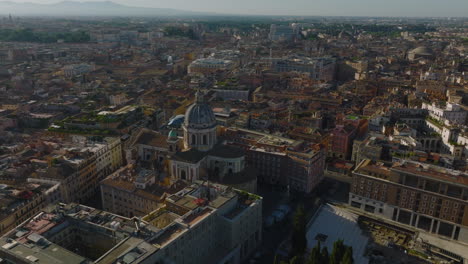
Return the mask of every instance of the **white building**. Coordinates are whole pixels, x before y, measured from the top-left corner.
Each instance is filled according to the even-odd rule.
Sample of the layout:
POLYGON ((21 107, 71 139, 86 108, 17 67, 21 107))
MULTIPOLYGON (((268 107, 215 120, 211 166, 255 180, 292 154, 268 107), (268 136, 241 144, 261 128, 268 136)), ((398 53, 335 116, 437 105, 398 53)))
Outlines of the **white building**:
POLYGON ((64 66, 62 70, 65 77, 69 77, 68 78, 83 74, 88 73, 94 70, 94 65, 84 64, 72 64, 74 65, 70 65, 64 66))
POLYGON ((467 111, 457 104, 449 103, 444 107, 443 106, 439 106, 435 103, 430 104, 426 103, 422 103, 422 109, 428 109, 430 116, 444 123, 446 119, 451 123, 458 124, 465 124, 467 117, 467 111))
POLYGON ((269 39, 272 41, 290 41, 294 40, 298 37, 299 33, 294 27, 287 25, 280 25, 272 24, 270 28, 269 39))
POLYGON ((215 72, 219 70, 231 70, 235 68, 236 67, 236 63, 230 60, 223 59, 207 58, 201 58, 203 59, 198 59, 192 62, 188 67, 188 72, 189 74, 194 73, 204 73, 202 74, 215 72))
POLYGON ((332 58, 319 57, 315 58, 303 57, 289 57, 285 58, 275 58, 271 59, 271 67, 273 71, 280 72, 299 72, 308 73, 310 77, 316 80, 331 81, 334 79, 336 66, 336 61, 332 58))

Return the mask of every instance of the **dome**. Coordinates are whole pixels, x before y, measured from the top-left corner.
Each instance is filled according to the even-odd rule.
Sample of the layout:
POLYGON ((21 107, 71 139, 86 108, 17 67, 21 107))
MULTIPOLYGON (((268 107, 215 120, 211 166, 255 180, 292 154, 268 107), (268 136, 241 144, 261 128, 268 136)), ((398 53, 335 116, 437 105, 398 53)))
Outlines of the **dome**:
POLYGON ((423 46, 419 46, 421 47, 418 47, 410 51, 410 53, 414 54, 419 55, 431 56, 433 54, 432 50, 427 47, 423 46))
POLYGON ((188 108, 185 115, 184 125, 188 128, 194 128, 199 129, 212 128, 216 126, 216 119, 212 109, 208 104, 204 102, 203 96, 198 91, 196 94, 196 99, 195 103, 188 108))
POLYGON ((188 128, 197 128, 201 129, 206 128, 211 128, 216 126, 216 119, 214 114, 210 106, 206 104, 202 104, 196 103, 188 108, 185 117, 184 125, 188 128))

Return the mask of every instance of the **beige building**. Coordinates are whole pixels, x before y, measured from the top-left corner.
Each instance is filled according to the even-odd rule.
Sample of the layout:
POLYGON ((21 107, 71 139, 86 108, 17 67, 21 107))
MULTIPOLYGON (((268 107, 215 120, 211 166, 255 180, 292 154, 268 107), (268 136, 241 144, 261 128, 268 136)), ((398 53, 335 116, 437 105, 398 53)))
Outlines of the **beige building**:
POLYGON ((58 204, 45 209, 0 238, 0 257, 8 263, 29 264, 33 262, 42 263, 81 264, 86 263, 108 264, 113 263, 132 263, 197 264, 201 263, 212 264, 233 264, 244 263, 260 245, 262 236, 262 198, 252 194, 221 185, 197 182, 166 198, 165 206, 140 219, 136 217, 130 218, 76 204, 58 204))
POLYGON ((152 259, 156 262, 169 263, 222 263, 226 264, 245 263, 246 259, 250 256, 261 243, 262 231, 262 198, 246 192, 234 190, 226 186, 214 184, 209 186, 196 184, 166 198, 166 206, 150 214, 142 219, 153 225, 164 230, 160 236, 156 238, 154 242, 160 250, 155 253, 152 259))
POLYGON ((34 178, 47 181, 50 180, 60 182, 60 189, 63 202, 83 202, 94 196, 99 187, 99 182, 122 165, 122 154, 120 138, 107 137, 99 141, 92 141, 91 139, 83 137, 74 137, 72 141, 64 144, 59 152, 54 154, 55 156, 49 160, 47 168, 36 170, 34 178))
POLYGON ((58 190, 58 183, 43 183, 25 182, 25 183, 10 185, 0 184, 0 202, 1 206, 0 215, 0 234, 4 234, 23 222, 36 214, 51 202, 57 202, 60 198, 58 190))
POLYGON ((128 217, 139 216, 144 216, 161 207, 164 201, 167 196, 181 190, 187 185, 182 182, 178 182, 170 186, 166 186, 161 182, 160 173, 151 169, 138 168, 134 165, 130 164, 120 169, 113 173, 101 182, 100 187, 101 191, 102 207, 104 210, 128 217))

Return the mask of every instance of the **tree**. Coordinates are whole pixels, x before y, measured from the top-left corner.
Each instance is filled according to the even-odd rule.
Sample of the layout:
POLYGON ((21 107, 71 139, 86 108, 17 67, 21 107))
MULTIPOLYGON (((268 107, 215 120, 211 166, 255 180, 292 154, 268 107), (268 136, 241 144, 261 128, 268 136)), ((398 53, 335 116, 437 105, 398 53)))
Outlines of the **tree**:
POLYGON ((353 251, 352 247, 346 247, 345 253, 342 259, 341 264, 353 264, 354 262, 353 255, 353 251))
POLYGON ((275 253, 273 264, 279 264, 278 257, 275 253))
POLYGON ((330 264, 340 264, 341 260, 342 260, 345 253, 346 248, 343 242, 343 240, 337 240, 333 245, 333 249, 330 258, 330 264))
POLYGON ((329 253, 327 247, 323 247, 321 253, 321 263, 324 264, 329 264, 330 260, 329 261, 330 256, 329 258, 329 253))
POLYGON ((312 250, 308 260, 307 264, 322 264, 321 258, 321 254, 320 252, 321 246, 319 241, 317 244, 312 250))
POLYGON ((289 262, 289 264, 297 264, 301 263, 300 258, 297 256, 293 257, 289 262))
POLYGON ((306 218, 303 206, 301 205, 297 207, 297 208, 293 218, 293 226, 292 241, 291 256, 294 256, 303 255, 306 250, 307 246, 306 229, 306 218))

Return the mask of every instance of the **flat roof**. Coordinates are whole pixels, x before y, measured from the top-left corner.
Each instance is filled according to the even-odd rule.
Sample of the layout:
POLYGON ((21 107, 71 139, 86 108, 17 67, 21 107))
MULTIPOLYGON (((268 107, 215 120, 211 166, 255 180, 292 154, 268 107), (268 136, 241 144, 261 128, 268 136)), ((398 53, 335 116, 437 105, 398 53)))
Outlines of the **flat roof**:
POLYGON ((450 241, 446 239, 424 232, 419 232, 418 237, 419 238, 423 241, 442 249, 453 253, 458 255, 463 258, 463 259, 468 260, 468 253, 467 246, 463 244, 458 243, 454 241, 450 241))
POLYGON ((321 241, 321 245, 327 247, 329 252, 331 252, 333 248, 333 243, 338 240, 342 239, 347 246, 352 246, 353 250, 353 256, 355 263, 368 263, 368 259, 364 256, 366 247, 368 243, 369 238, 364 235, 358 225, 358 215, 352 213, 344 209, 327 204, 321 207, 317 212, 312 221, 308 224, 308 229, 306 234, 308 243, 308 248, 313 248, 318 243, 316 239, 317 236, 326 236, 325 241, 321 241))
POLYGON ((87 263, 87 259, 74 253, 67 250, 66 249, 55 244, 51 244, 44 247, 40 247, 30 243, 26 244, 16 242, 18 241, 9 242, 8 238, 4 237, 0 239, 1 251, 7 252, 22 259, 37 260, 35 263, 41 263, 48 264, 52 263, 63 264, 75 264, 87 263))

